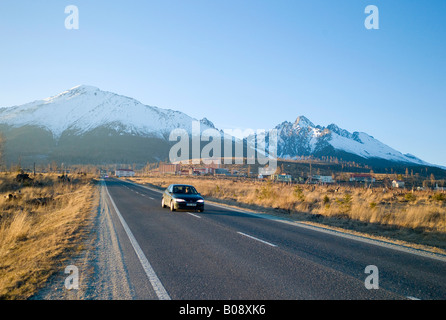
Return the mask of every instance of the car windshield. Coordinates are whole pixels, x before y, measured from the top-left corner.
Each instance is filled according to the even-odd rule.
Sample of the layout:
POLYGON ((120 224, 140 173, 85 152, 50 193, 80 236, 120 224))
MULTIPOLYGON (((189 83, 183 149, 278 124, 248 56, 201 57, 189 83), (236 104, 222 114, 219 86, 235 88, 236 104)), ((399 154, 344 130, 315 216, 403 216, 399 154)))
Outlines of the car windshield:
POLYGON ((178 194, 196 194, 198 193, 196 189, 192 186, 180 185, 178 186, 174 186, 173 189, 173 193, 178 194))

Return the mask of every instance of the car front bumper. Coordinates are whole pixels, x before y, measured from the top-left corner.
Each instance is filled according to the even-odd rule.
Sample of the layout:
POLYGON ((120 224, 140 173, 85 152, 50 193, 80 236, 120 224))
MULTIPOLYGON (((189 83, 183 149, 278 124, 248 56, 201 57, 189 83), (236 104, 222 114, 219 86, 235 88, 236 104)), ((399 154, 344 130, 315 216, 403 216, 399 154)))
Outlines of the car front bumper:
POLYGON ((174 204, 174 208, 177 210, 204 210, 204 203, 199 203, 193 202, 195 203, 187 202, 175 202, 174 204))

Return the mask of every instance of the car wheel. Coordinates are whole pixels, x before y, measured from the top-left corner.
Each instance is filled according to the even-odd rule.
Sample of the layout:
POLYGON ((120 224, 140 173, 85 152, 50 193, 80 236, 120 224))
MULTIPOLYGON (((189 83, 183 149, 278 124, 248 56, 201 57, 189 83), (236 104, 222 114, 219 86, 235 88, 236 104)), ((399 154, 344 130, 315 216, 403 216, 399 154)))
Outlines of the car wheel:
POLYGON ((164 196, 162 199, 162 208, 166 208, 166 206, 164 200, 164 196))
POLYGON ((175 209, 173 201, 171 201, 170 204, 170 209, 171 211, 175 211, 175 209))

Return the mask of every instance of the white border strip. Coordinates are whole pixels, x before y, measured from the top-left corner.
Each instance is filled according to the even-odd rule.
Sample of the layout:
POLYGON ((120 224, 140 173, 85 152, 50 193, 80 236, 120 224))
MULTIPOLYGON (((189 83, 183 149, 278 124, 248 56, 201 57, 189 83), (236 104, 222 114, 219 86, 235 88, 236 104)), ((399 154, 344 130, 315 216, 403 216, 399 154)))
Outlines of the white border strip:
POLYGON ((104 182, 105 189, 113 207, 127 235, 136 253, 147 276, 157 296, 161 300, 171 300, 171 299, 158 277, 149 262, 127 224, 121 214, 113 200, 108 190, 106 183, 104 182))

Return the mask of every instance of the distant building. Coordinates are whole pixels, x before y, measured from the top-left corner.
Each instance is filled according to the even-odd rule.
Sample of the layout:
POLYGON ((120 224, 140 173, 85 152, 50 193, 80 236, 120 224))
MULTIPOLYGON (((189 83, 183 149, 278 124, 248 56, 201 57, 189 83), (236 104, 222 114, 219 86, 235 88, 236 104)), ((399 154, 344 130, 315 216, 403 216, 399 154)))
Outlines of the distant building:
POLYGON ((369 182, 374 182, 376 181, 374 177, 370 174, 351 174, 350 179, 348 179, 352 182, 366 182, 371 183, 369 182))
MULTIPOLYGON (((203 166, 197 167, 190 167, 179 164, 169 164, 161 162, 160 161, 159 166, 157 171, 162 174, 183 175, 199 175, 214 174, 215 172, 220 166, 219 164, 208 164, 203 166)), ((221 170, 227 170, 221 173, 222 175, 228 170, 223 169, 221 170)))
POLYGON ((392 183, 392 187, 395 188, 404 188, 405 184, 404 181, 398 180, 393 180, 392 183))
POLYGON ((199 175, 214 174, 214 173, 216 169, 217 168, 211 167, 205 166, 207 167, 201 168, 193 168, 193 174, 195 175, 199 175))
POLYGON ((131 177, 135 176, 135 172, 133 170, 129 169, 118 169, 116 170, 115 171, 115 176, 118 177, 131 177))
POLYGON ((159 166, 158 171, 159 169, 159 173, 166 174, 175 174, 181 170, 181 168, 180 164, 168 164, 160 163, 159 166))
POLYGON ((192 169, 182 169, 176 172, 178 173, 175 174, 184 175, 192 175, 193 171, 192 169))
POLYGON ((323 183, 333 183, 334 181, 332 177, 333 176, 328 176, 314 175, 312 178, 312 179, 314 182, 323 183))
POLYGON ((229 175, 230 173, 227 169, 223 168, 215 168, 214 170, 214 174, 217 175, 229 175))
POLYGON ((292 181, 292 177, 291 175, 283 174, 274 174, 276 175, 271 175, 271 179, 275 181, 282 182, 290 182, 292 181))

